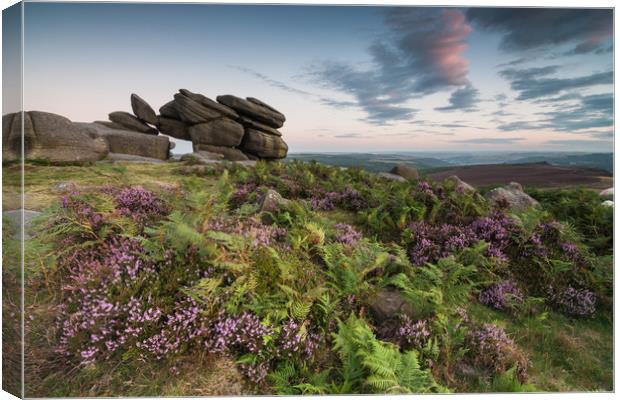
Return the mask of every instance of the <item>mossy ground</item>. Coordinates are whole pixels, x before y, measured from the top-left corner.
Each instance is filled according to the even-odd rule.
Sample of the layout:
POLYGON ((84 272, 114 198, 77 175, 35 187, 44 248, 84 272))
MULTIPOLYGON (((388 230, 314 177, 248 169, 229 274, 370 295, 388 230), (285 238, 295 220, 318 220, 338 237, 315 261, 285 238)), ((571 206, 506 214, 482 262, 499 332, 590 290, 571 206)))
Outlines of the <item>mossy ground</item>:
MULTIPOLYGON (((467 311, 479 321, 492 322, 505 328, 530 358, 529 381, 539 391, 613 391, 613 323, 610 315, 598 313, 588 318, 570 318, 553 311, 530 318, 514 318, 510 315, 472 302, 467 311)), ((245 394, 252 393, 234 367, 234 360, 224 357, 216 358, 198 352, 182 356, 176 363, 179 372, 172 373, 166 363, 149 365, 120 362, 111 369, 109 364, 88 366, 79 371, 30 371, 32 376, 46 375, 45 381, 26 382, 27 394, 33 396, 147 396, 194 396, 245 394)), ((158 192, 163 187, 182 187, 188 179, 197 180, 183 173, 185 166, 177 163, 152 164, 100 162, 89 166, 49 166, 29 164, 25 166, 25 208, 33 210, 43 210, 56 202, 67 189, 58 185, 62 183, 71 183, 81 190, 104 185, 140 185, 158 192)), ((3 167, 3 210, 19 208, 20 168, 16 165, 3 167)), ((27 313, 44 317, 35 319, 40 323, 51 323, 50 316, 51 293, 39 288, 38 291, 27 291, 26 302, 27 313)), ((3 294, 5 302, 14 298, 7 272, 13 271, 18 257, 17 241, 13 241, 5 228, 3 239, 3 270, 6 290, 3 294)), ((27 330, 31 336, 25 359, 48 355, 51 338, 45 336, 45 327, 29 326, 27 330)), ((479 376, 462 382, 461 386, 451 389, 464 392, 495 391, 500 389, 490 376, 479 376)), ((339 222, 354 223, 357 217, 351 212, 339 210, 318 213, 323 217, 339 222)), ((218 175, 197 178, 205 189, 216 186, 218 175)), ((37 260, 25 259, 28 268, 37 268, 37 260)), ((6 338, 11 336, 10 325, 4 332, 6 338)), ((5 348, 5 358, 12 353, 5 348)), ((26 243, 26 257, 28 257, 28 243, 26 243)), ((35 368, 45 368, 38 364, 35 368)))

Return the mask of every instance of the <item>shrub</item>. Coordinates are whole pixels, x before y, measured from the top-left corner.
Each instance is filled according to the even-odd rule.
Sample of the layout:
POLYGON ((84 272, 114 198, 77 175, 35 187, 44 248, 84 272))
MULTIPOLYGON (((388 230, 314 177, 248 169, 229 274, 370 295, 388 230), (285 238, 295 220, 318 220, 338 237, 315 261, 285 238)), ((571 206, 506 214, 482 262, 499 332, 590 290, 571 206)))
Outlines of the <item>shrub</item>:
POLYGON ((506 280, 490 286, 479 293, 479 301, 483 304, 501 310, 511 307, 512 304, 522 302, 523 300, 523 293, 517 286, 516 282, 513 280, 506 280))

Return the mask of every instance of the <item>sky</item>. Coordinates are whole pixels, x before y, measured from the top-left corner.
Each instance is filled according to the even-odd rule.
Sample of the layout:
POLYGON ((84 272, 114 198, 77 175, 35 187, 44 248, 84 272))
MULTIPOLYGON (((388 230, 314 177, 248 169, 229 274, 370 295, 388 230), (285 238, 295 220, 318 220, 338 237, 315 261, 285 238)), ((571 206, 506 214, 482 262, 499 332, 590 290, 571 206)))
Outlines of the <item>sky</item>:
MULTIPOLYGON (((157 110, 181 87, 213 97, 223 94, 258 97, 284 113, 288 119, 281 130, 291 152, 434 151, 613 151, 613 13, 611 9, 382 7, 206 5, 198 4, 26 3, 24 21, 24 109, 54 112, 76 121, 105 120, 111 111, 131 111, 129 95, 136 92, 157 110)), ((191 143, 177 141, 175 152, 191 152, 191 143)))

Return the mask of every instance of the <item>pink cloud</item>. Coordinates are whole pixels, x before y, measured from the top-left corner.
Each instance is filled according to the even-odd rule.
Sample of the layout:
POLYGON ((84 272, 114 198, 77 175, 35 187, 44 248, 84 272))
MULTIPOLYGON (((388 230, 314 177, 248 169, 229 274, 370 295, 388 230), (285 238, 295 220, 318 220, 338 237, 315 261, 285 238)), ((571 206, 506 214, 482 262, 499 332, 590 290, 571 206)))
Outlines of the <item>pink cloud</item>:
POLYGON ((443 9, 441 16, 441 20, 444 24, 443 29, 438 32, 435 39, 429 38, 432 43, 430 52, 433 60, 439 70, 441 77, 450 84, 455 85, 461 85, 467 83, 467 77, 469 62, 463 55, 468 46, 465 41, 472 29, 466 22, 465 16, 461 11, 452 9, 443 9))

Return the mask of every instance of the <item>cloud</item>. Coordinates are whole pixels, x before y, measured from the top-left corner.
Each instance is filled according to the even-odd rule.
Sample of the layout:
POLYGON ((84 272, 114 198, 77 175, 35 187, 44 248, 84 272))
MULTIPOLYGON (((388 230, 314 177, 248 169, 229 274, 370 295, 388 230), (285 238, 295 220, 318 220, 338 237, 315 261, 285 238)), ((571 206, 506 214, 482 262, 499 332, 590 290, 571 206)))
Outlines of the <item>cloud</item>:
POLYGON ((576 94, 564 97, 566 99, 578 99, 578 104, 570 107, 561 101, 557 103, 549 103, 555 106, 555 110, 539 114, 544 117, 537 121, 515 121, 502 124, 496 127, 502 131, 534 130, 547 129, 552 129, 558 131, 586 135, 592 132, 583 132, 584 129, 601 128, 613 127, 613 94, 611 93, 584 96, 576 94))
POLYGON ((340 134, 332 136, 335 138, 346 139, 354 139, 367 138, 371 138, 374 136, 368 135, 364 135, 357 133, 347 133, 343 134, 340 134))
POLYGON ((525 140, 521 137, 512 137, 508 138, 478 138, 461 140, 453 141, 458 143, 481 144, 513 144, 519 141, 525 140))
POLYGON ((293 87, 280 81, 273 79, 266 75, 249 68, 240 66, 230 65, 228 67, 235 69, 253 76, 260 80, 261 80, 273 87, 275 87, 285 91, 307 97, 311 97, 316 99, 323 104, 330 107, 339 108, 348 108, 357 106, 357 102, 336 100, 293 87))
POLYGON ((568 146, 593 147, 598 147, 603 146, 608 147, 612 147, 611 150, 613 150, 613 142, 610 140, 572 140, 568 139, 568 140, 559 139, 557 140, 550 140, 544 143, 550 145, 568 146))
POLYGON ((435 108, 435 110, 444 112, 449 111, 453 111, 457 110, 464 111, 472 111, 476 110, 476 105, 479 100, 479 91, 475 88, 469 85, 454 91, 451 95, 448 101, 449 101, 450 105, 442 107, 435 108))
POLYGON ((466 11, 467 20, 480 28, 501 33, 502 37, 500 47, 506 51, 519 51, 553 47, 561 45, 571 45, 575 46, 567 53, 574 54, 583 54, 597 51, 611 39, 613 32, 613 9, 572 9, 550 8, 471 8, 466 11))
POLYGON ((511 88, 519 93, 517 100, 525 100, 551 96, 562 92, 579 88, 589 87, 599 85, 611 85, 613 82, 613 71, 599 72, 589 75, 571 78, 551 78, 547 76, 557 71, 559 66, 552 66, 524 69, 519 70, 513 69, 508 69, 500 71, 500 75, 510 81, 511 88))
POLYGON ((409 100, 445 89, 456 88, 469 84, 467 79, 468 63, 463 54, 467 47, 466 40, 471 30, 462 12, 455 9, 421 8, 407 8, 390 8, 385 15, 385 24, 389 32, 370 46, 368 51, 372 61, 370 68, 362 69, 347 63, 330 60, 310 67, 308 74, 313 80, 328 88, 341 91, 354 97, 359 105, 368 115, 367 122, 382 124, 394 120, 410 120, 417 110, 405 105, 409 100))

